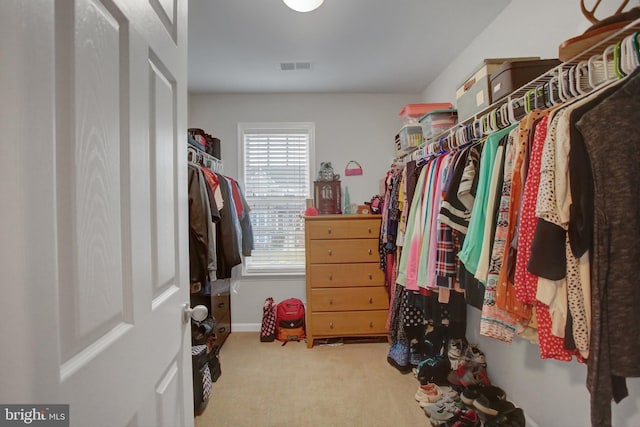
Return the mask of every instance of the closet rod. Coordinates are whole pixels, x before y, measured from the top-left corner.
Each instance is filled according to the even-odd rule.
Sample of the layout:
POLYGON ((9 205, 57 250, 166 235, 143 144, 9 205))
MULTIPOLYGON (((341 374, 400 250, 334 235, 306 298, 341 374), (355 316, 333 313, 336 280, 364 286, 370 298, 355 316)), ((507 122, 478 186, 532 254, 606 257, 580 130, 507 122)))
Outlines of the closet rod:
POLYGON ((615 49, 615 44, 635 33, 636 38, 640 37, 640 19, 636 19, 624 27, 597 43, 589 47, 574 57, 534 79, 514 91, 508 96, 492 104, 476 114, 461 121, 424 142, 415 150, 398 157, 396 161, 405 162, 408 158, 415 160, 436 153, 438 149, 442 150, 447 137, 451 138, 457 132, 473 124, 474 133, 479 126, 483 126, 494 118, 503 107, 508 111, 507 102, 512 105, 517 104, 521 107, 527 103, 531 104, 531 96, 535 97, 537 103, 537 96, 536 92, 546 85, 562 76, 563 80, 578 67, 588 67, 592 59, 598 55, 603 56, 610 49, 615 49))

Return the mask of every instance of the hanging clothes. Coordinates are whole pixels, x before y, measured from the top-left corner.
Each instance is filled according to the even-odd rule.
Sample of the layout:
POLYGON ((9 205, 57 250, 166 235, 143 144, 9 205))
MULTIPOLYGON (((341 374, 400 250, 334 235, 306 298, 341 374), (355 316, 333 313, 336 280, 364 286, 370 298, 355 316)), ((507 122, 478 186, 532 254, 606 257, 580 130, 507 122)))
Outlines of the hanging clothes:
MULTIPOLYGON (((636 70, 629 78, 597 98, 574 124, 581 137, 572 140, 572 149, 582 143, 588 155, 589 167, 593 174, 592 189, 583 190, 583 194, 593 193, 593 199, 584 198, 579 208, 587 209, 594 214, 591 231, 587 225, 581 229, 580 242, 585 242, 589 235, 593 236, 592 325, 592 335, 588 368, 588 383, 591 393, 592 425, 611 426, 611 398, 618 402, 628 395, 624 378, 640 376, 640 345, 636 337, 640 336, 640 290, 637 285, 640 269, 637 261, 640 254, 640 247, 636 244, 629 244, 630 239, 637 236, 640 229, 640 188, 636 184, 640 176, 640 133, 637 124, 640 119, 640 68, 636 70)), ((586 216, 589 212, 583 211, 575 214, 586 216)))

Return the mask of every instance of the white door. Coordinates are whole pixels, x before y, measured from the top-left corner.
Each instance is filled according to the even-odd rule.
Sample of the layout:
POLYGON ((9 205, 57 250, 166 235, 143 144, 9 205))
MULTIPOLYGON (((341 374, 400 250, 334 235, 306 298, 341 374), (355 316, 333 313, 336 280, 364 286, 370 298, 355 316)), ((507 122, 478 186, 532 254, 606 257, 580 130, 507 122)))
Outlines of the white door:
POLYGON ((1 0, 0 5, 0 102, 1 108, 0 203, 0 404, 70 404, 71 426, 193 426, 190 344, 190 328, 182 322, 181 305, 188 300, 188 228, 186 189, 186 118, 187 0, 1 0))

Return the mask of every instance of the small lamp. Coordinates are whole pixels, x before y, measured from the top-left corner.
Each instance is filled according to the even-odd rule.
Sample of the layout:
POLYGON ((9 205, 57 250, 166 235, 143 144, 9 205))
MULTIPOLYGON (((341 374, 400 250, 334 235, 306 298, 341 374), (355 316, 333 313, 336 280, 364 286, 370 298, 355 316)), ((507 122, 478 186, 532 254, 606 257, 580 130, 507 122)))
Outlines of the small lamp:
POLYGON ((324 0, 282 0, 289 8, 298 12, 309 12, 314 10, 318 8, 322 4, 324 0))

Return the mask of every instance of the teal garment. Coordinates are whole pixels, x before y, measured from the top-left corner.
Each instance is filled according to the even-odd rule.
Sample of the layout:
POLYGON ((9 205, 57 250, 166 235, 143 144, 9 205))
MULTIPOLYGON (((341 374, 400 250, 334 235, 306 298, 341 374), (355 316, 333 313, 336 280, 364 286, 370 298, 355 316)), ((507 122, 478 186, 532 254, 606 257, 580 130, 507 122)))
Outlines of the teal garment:
POLYGON ((458 254, 458 258, 472 275, 476 274, 482 249, 482 245, 484 237, 485 223, 487 219, 487 207, 490 190, 490 184, 500 140, 511 132, 518 125, 515 124, 492 134, 488 136, 483 148, 480 163, 478 184, 468 229, 462 248, 458 254))
POLYGON ((414 233, 415 217, 418 212, 422 197, 422 192, 428 167, 424 166, 421 171, 415 188, 415 193, 410 208, 407 220, 403 248, 401 253, 396 283, 406 287, 407 263, 410 252, 410 243, 414 233))

